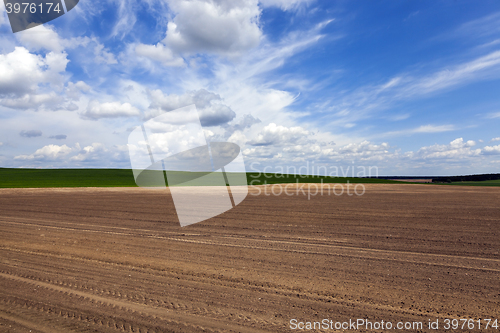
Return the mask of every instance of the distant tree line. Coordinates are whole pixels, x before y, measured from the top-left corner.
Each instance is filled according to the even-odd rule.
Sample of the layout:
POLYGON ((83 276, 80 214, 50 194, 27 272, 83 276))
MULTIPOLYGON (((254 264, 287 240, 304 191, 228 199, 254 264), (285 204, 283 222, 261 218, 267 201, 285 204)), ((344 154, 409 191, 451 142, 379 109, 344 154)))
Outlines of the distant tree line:
POLYGON ((432 180, 433 183, 449 183, 454 182, 475 181, 481 181, 496 180, 500 179, 500 174, 480 174, 478 175, 454 176, 437 177, 433 177, 432 180))

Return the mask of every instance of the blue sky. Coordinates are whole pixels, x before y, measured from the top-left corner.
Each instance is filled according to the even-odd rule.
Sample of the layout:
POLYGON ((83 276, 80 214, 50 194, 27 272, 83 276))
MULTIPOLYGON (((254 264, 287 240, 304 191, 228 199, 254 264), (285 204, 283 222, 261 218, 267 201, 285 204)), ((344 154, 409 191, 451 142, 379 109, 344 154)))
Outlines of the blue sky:
POLYGON ((207 138, 212 141, 231 141, 241 146, 248 170, 289 171, 303 167, 313 174, 322 165, 328 172, 349 166, 378 168, 378 175, 446 175, 500 172, 500 3, 496 1, 406 1, 225 0, 122 0, 94 1, 82 0, 75 9, 48 24, 12 34, 4 6, 0 4, 0 167, 107 167, 130 168, 127 139, 132 128, 155 116, 194 103, 201 115, 207 138))

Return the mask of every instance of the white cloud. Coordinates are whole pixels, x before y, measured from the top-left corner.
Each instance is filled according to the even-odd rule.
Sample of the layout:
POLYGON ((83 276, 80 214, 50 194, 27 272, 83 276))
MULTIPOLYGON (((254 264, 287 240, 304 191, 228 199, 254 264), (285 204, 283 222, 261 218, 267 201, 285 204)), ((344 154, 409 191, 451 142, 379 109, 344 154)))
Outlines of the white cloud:
POLYGON ((67 55, 63 53, 51 52, 43 56, 30 53, 25 47, 15 47, 14 51, 0 56, 0 99, 0 105, 6 107, 13 109, 28 110, 37 110, 41 109, 60 110, 65 99, 54 91, 62 89, 65 80, 64 73, 68 62, 67 55))
MULTIPOLYGON (((316 27, 310 30, 290 33, 279 43, 273 43, 264 39, 260 46, 247 52, 236 62, 232 63, 225 61, 217 60, 214 66, 214 77, 209 80, 201 80, 202 84, 205 84, 222 96, 227 105, 236 112, 238 117, 249 114, 258 119, 265 125, 273 123, 288 127, 294 127, 296 122, 293 118, 302 115, 297 112, 293 113, 286 109, 297 99, 297 94, 285 90, 282 83, 287 81, 279 82, 269 81, 269 73, 283 65, 287 59, 309 47, 321 38, 320 29, 316 27)), ((190 89, 197 89, 201 84, 192 79, 184 84, 190 89)), ((251 139, 256 135, 244 133, 251 139)), ((259 126, 255 126, 248 131, 257 130, 259 126)), ((231 130, 226 135, 232 135, 231 130)))
POLYGON ((225 105, 220 103, 216 103, 211 106, 201 110, 200 113, 200 121, 203 126, 215 126, 219 125, 224 124, 234 119, 236 115, 235 112, 225 105))
POLYGON ((396 136, 416 134, 427 133, 440 133, 444 132, 453 131, 457 128, 453 125, 437 125, 427 124, 429 125, 424 125, 411 129, 401 130, 397 131, 393 131, 381 134, 380 137, 385 137, 396 136))
POLYGON ((128 150, 126 145, 114 145, 108 148, 102 143, 95 142, 81 149, 79 142, 72 148, 65 145, 47 145, 35 151, 35 153, 28 155, 19 155, 14 157, 14 161, 29 162, 36 162, 32 165, 38 165, 45 162, 55 163, 54 165, 61 165, 84 166, 93 165, 97 166, 108 165, 112 165, 117 162, 122 163, 128 160, 128 150))
POLYGON ((328 166, 337 165, 350 165, 355 161, 362 163, 370 162, 385 163, 390 160, 394 160, 397 155, 389 145, 388 143, 375 144, 367 141, 352 143, 337 147, 334 142, 326 142, 319 140, 317 136, 311 134, 305 139, 297 140, 296 143, 291 143, 287 145, 281 145, 255 146, 251 148, 244 149, 243 153, 250 159, 265 162, 267 166, 276 163, 279 165, 285 163, 286 165, 298 167, 313 163, 317 166, 322 165, 328 166))
POLYGON ((246 114, 237 122, 235 122, 229 125, 224 126, 224 128, 226 132, 226 136, 231 135, 235 132, 237 131, 241 132, 252 127, 252 126, 256 124, 261 123, 261 120, 252 116, 251 114, 246 114))
POLYGON ((49 68, 45 73, 48 82, 49 82, 57 88, 62 88, 63 82, 64 84, 65 79, 60 73, 65 71, 67 65, 69 61, 66 53, 59 53, 49 52, 45 57, 45 65, 49 68))
POLYGON ((93 143, 92 145, 84 147, 84 148, 80 150, 79 154, 70 158, 70 161, 80 161, 78 162, 96 160, 101 157, 103 157, 102 155, 108 152, 108 150, 103 143, 93 143))
POLYGON ((96 100, 92 100, 88 105, 86 112, 82 114, 85 118, 94 119, 106 118, 127 117, 140 116, 141 112, 137 108, 133 106, 129 103, 111 102, 100 103, 100 102, 96 100))
POLYGON ((66 96, 71 99, 74 100, 79 100, 82 92, 89 92, 92 88, 84 82, 83 81, 79 81, 75 83, 71 82, 68 83, 66 89, 66 96))
POLYGON ((301 143, 306 143, 309 132, 301 127, 293 127, 289 128, 271 123, 263 128, 262 130, 255 139, 250 141, 250 144, 256 146, 267 146, 271 145, 276 146, 289 145, 301 143))
POLYGON ((132 47, 137 56, 149 59, 160 63, 166 66, 185 66, 184 60, 181 56, 187 56, 202 53, 214 54, 232 57, 240 56, 247 51, 259 45, 262 38, 262 32, 259 26, 260 9, 257 0, 168 0, 168 5, 173 14, 173 18, 167 24, 166 36, 161 42, 154 45, 138 44, 132 47))
POLYGON ((403 89, 402 93, 406 95, 420 95, 430 93, 467 82, 480 79, 481 80, 486 79, 490 74, 494 74, 498 75, 498 71, 500 66, 500 51, 496 51, 486 55, 465 63, 459 65, 452 68, 445 69, 434 74, 416 81, 403 89))
POLYGON ((10 94, 21 95, 35 91, 40 83, 49 83, 58 86, 63 82, 63 78, 60 73, 64 71, 68 62, 65 54, 51 52, 44 57, 32 54, 25 47, 16 47, 14 51, 4 55, 0 54, 0 83, 0 95, 10 94))
POLYGON ((147 58, 151 60, 159 62, 166 66, 174 66, 179 67, 185 65, 184 61, 181 57, 174 55, 171 49, 167 48, 164 44, 159 43, 155 45, 151 45, 139 44, 135 47, 135 52, 138 56, 147 58))
POLYGON ((165 96, 161 90, 154 90, 149 92, 149 95, 152 102, 146 115, 146 119, 150 119, 163 113, 168 112, 193 104, 195 105, 200 116, 200 121, 203 126, 215 126, 225 124, 234 119, 236 115, 234 111, 225 104, 220 96, 204 89, 189 92, 182 95, 177 95, 173 94, 165 96))
MULTIPOLYGON (((187 93, 182 95, 170 94, 172 95, 164 95, 162 91, 157 89, 158 90, 153 90, 149 92, 151 103, 149 108, 154 110, 159 109, 166 112, 174 110, 194 103, 192 94, 187 93)), ((197 105, 197 108, 203 106, 197 105)))
MULTIPOLYGON (((180 94, 165 94, 159 90, 149 91, 151 103, 145 114, 145 118, 149 119, 167 111, 195 103, 201 114, 202 125, 220 124, 249 115, 255 122, 251 124, 236 123, 223 126, 224 132, 217 131, 216 138, 225 140, 238 130, 242 131, 244 135, 250 138, 255 137, 257 133, 246 133, 259 131, 258 126, 250 127, 258 122, 279 124, 288 127, 293 127, 295 122, 285 108, 294 102, 297 96, 287 91, 273 88, 267 80, 261 81, 259 76, 263 77, 269 72, 283 65, 287 59, 317 42, 322 37, 319 33, 322 27, 330 21, 326 21, 310 30, 290 33, 278 44, 272 43, 264 39, 262 44, 257 48, 245 52, 237 62, 229 62, 219 58, 211 58, 206 64, 202 59, 200 66, 209 65, 213 70, 213 75, 209 79, 189 66, 184 69, 187 73, 180 85, 188 93, 180 94), (211 104, 217 104, 218 108, 212 105, 211 110, 204 110, 203 96, 209 99, 211 104), (212 93, 198 94, 205 86, 218 93, 212 93)), ((168 49, 161 44, 149 46, 150 50, 161 54, 168 49)), ((143 67, 161 71, 161 67, 154 67, 142 64, 143 67)), ((167 53, 166 61, 171 61, 171 54, 167 53)), ((298 112, 294 116, 301 116, 298 112)))
POLYGON ((94 48, 95 61, 98 63, 102 63, 108 65, 117 64, 118 62, 115 57, 114 54, 107 51, 104 46, 95 40, 94 41, 96 42, 96 46, 94 48))
POLYGON ((391 152, 391 148, 388 143, 375 144, 365 140, 361 142, 351 143, 338 147, 333 143, 329 143, 318 140, 315 138, 310 138, 308 143, 295 145, 283 148, 283 152, 286 158, 292 161, 299 162, 316 161, 318 164, 323 163, 327 165, 334 163, 350 163, 355 160, 358 161, 385 161, 394 157, 394 153, 391 152))
POLYGON ((64 101, 62 97, 53 92, 46 94, 26 94, 21 97, 15 98, 8 98, 0 99, 0 105, 13 109, 19 109, 24 110, 33 109, 37 110, 42 107, 47 109, 51 107, 54 111, 59 109, 58 105, 64 101))
POLYGON ((410 130, 410 132, 415 133, 437 133, 451 131, 455 130, 455 126, 453 125, 437 125, 439 126, 433 125, 424 125, 412 130, 410 130))
POLYGON ((33 51, 37 51, 43 49, 50 51, 57 52, 61 52, 64 50, 63 41, 50 25, 40 25, 33 28, 16 33, 15 35, 20 42, 29 49, 33 51))
POLYGON ((247 139, 245 135, 240 131, 235 131, 227 140, 227 142, 232 142, 237 144, 241 147, 240 148, 244 147, 247 141, 247 139))
POLYGON ((59 160, 65 158, 68 154, 72 152, 71 148, 65 145, 60 146, 51 144, 39 149, 34 153, 30 155, 23 155, 15 156, 14 160, 27 160, 46 161, 59 160))
POLYGON ((175 15, 174 20, 168 23, 167 35, 163 43, 177 53, 195 53, 204 52, 233 55, 237 55, 259 44, 262 34, 258 24, 260 12, 257 0, 194 0, 190 1, 184 0, 170 0, 169 4, 175 15))
POLYGON ((380 151, 387 152, 390 147, 388 143, 383 143, 379 145, 373 144, 370 142, 365 140, 365 141, 358 143, 354 143, 348 144, 344 146, 339 149, 340 153, 360 153, 369 152, 380 151))
POLYGON ((93 56, 92 60, 94 63, 110 65, 118 63, 113 53, 109 52, 104 45, 100 43, 96 37, 78 37, 66 39, 61 38, 57 32, 55 31, 53 26, 45 24, 26 30, 16 33, 16 37, 20 43, 31 51, 47 50, 56 53, 61 53, 66 49, 85 48, 91 51, 93 56), (93 48, 89 45, 89 44, 93 44, 93 48))
MULTIPOLYGON (((201 85, 209 86, 223 97, 225 102, 237 115, 236 122, 223 126, 224 132, 219 131, 217 139, 226 140, 236 133, 232 139, 240 145, 249 139, 251 144, 267 144, 266 139, 274 140, 269 133, 260 132, 264 126, 272 123, 289 129, 295 127, 296 121, 292 118, 302 116, 299 112, 291 113, 287 108, 296 100, 297 95, 284 90, 276 89, 272 87, 277 82, 269 82, 266 78, 268 73, 282 66, 288 58, 310 46, 321 38, 319 26, 307 31, 291 33, 285 37, 283 41, 273 44, 266 40, 257 48, 250 51, 241 57, 239 61, 232 63, 218 59, 215 60, 214 69, 214 77, 206 80, 196 77, 190 80, 185 80, 184 87, 191 90, 196 89, 201 85), (254 125, 262 122, 262 126, 254 125), (260 133, 262 137, 258 138, 260 133)), ((272 149, 262 145, 257 148, 249 148, 253 155, 259 158, 266 156, 271 157, 278 154, 272 149)), ((303 138, 304 142, 308 142, 308 138, 303 138)))
POLYGON ((273 6, 281 8, 283 10, 288 10, 295 9, 300 6, 302 5, 306 5, 314 1, 315 0, 260 0, 259 2, 265 7, 271 7, 273 6))
POLYGON ((425 147, 420 148, 416 154, 410 153, 406 155, 414 158, 433 159, 463 159, 468 157, 479 156, 481 153, 481 149, 472 149, 472 147, 476 145, 476 141, 470 140, 464 142, 463 138, 458 138, 450 142, 451 143, 447 145, 442 145, 436 144, 431 146, 425 147))
POLYGON ((500 141, 500 137, 495 137, 497 138, 493 138, 492 137, 491 142, 495 142, 500 141))
POLYGON ((499 155, 500 153, 500 145, 495 145, 497 146, 487 146, 483 148, 483 154, 486 155, 499 155))

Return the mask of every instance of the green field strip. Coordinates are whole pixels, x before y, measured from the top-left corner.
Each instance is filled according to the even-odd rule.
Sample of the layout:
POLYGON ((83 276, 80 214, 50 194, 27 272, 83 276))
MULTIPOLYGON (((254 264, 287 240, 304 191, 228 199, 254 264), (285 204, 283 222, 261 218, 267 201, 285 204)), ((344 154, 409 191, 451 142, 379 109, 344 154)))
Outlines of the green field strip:
MULTIPOLYGON (((0 188, 30 188, 85 187, 137 187, 134 179, 132 170, 128 169, 35 169, 13 168, 0 168, 0 188)), ((382 179, 316 176, 271 174, 246 173, 247 184, 254 185, 276 184, 287 183, 358 183, 379 183, 388 184, 401 182, 382 179)), ((184 177, 188 180, 193 178, 193 173, 185 172, 178 172, 178 179, 184 177)), ((207 182, 202 185, 208 186, 213 184, 207 182)), ((245 184, 235 184, 238 185, 247 185, 245 184)))

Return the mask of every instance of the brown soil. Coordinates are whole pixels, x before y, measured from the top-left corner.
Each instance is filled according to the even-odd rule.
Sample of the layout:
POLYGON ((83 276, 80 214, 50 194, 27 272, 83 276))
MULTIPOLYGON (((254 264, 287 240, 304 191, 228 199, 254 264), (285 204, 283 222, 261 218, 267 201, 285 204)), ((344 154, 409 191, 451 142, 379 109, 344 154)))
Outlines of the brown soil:
MULTIPOLYGON (((365 319, 384 322, 419 321, 424 323, 424 331, 429 320, 439 320, 441 329, 446 318, 500 319, 500 189, 481 187, 446 187, 423 185, 365 185, 367 192, 363 196, 331 195, 308 197, 299 191, 292 196, 250 195, 236 208, 217 217, 180 229, 168 190, 120 189, 0 189, 0 332, 56 333, 61 332, 290 332, 290 320, 307 321, 365 319)), ((252 195, 262 189, 252 188, 252 195)), ((361 328, 356 331, 376 331, 361 328)))

